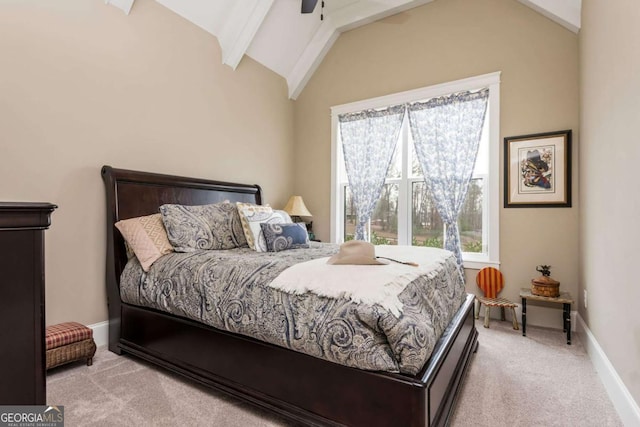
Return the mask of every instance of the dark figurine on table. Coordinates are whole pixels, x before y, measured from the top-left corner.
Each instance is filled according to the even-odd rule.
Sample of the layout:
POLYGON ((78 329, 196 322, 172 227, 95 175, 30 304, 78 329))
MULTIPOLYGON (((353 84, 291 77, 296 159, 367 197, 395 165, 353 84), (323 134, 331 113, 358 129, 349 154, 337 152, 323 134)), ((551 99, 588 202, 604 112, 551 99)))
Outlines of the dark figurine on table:
POLYGON ((550 265, 540 265, 536 267, 536 271, 540 272, 543 276, 549 277, 550 275, 550 265))

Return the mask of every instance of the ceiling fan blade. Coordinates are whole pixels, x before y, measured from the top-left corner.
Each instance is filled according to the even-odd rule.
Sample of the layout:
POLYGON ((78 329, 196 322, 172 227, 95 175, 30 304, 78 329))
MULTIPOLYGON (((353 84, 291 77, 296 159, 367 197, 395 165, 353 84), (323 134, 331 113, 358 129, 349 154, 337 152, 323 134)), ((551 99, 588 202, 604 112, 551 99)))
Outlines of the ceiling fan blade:
POLYGON ((302 0, 301 14, 302 13, 312 13, 316 5, 318 0, 302 0))

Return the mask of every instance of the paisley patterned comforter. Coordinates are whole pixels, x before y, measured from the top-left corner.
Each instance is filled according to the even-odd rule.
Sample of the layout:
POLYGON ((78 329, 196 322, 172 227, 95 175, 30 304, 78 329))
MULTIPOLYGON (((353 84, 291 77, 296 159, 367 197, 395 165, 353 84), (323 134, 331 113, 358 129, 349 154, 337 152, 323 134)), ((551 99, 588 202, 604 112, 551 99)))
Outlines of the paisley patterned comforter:
POLYGON ((338 251, 338 245, 311 242, 311 248, 270 253, 259 253, 247 248, 227 250, 205 250, 188 253, 174 253, 163 256, 145 273, 134 256, 123 270, 121 281, 121 298, 126 303, 153 308, 201 322, 214 327, 245 335, 337 363, 362 369, 417 374, 427 361, 438 339, 463 301, 465 292, 452 254, 441 267, 439 273, 416 277, 399 296, 403 306, 402 314, 398 317, 378 305, 358 304, 343 298, 336 299, 324 297, 311 293, 300 295, 285 293, 267 285, 290 265, 318 258, 331 256, 338 251))

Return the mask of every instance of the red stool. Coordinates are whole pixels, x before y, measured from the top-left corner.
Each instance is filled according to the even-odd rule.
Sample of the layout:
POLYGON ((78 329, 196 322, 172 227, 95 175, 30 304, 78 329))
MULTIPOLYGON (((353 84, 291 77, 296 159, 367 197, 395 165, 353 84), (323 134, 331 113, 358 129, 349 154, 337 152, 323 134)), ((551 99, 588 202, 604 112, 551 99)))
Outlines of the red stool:
POLYGON ((93 330, 77 322, 67 322, 47 327, 46 330, 46 369, 48 369, 64 364, 79 360, 86 359, 87 366, 91 366, 96 347, 93 337, 93 330))

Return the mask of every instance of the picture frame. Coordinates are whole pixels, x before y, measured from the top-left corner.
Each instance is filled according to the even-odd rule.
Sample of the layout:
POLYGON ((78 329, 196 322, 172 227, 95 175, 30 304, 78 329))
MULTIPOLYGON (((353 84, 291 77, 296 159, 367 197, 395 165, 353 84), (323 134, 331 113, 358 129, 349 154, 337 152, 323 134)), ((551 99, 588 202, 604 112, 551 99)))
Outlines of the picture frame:
POLYGON ((531 207, 571 207, 571 148, 572 130, 559 131, 508 137, 504 137, 504 208, 531 207))

